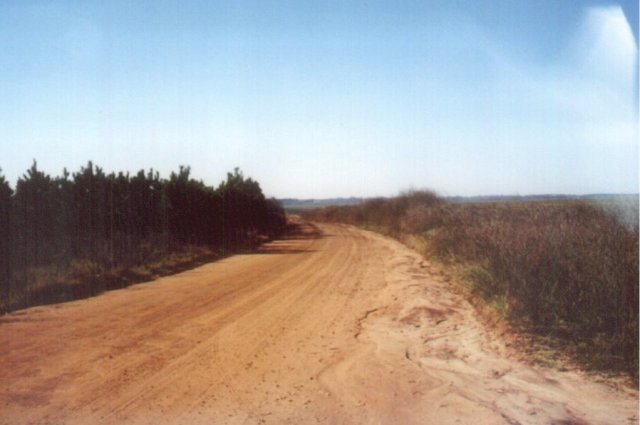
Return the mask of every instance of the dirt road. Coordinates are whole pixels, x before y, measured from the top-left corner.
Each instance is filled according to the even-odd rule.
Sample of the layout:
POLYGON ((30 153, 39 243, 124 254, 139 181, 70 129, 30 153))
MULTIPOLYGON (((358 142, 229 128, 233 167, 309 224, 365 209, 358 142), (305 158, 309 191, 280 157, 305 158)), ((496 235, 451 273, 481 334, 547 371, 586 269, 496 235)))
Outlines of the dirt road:
POLYGON ((503 342, 486 331, 476 318, 472 306, 451 291, 425 260, 393 240, 346 226, 328 225, 303 225, 304 234, 267 245, 260 253, 236 256, 180 274, 80 301, 25 310, 0 318, 0 424, 313 424, 550 424, 614 424, 637 423, 637 392, 600 383, 573 372, 559 372, 524 365, 508 355, 503 342))

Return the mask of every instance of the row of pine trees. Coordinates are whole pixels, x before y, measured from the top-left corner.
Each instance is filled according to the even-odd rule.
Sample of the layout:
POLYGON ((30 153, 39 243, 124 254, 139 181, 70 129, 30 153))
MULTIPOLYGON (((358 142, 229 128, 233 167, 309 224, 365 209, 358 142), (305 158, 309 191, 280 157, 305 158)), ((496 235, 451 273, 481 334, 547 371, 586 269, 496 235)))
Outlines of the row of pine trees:
POLYGON ((284 230, 286 221, 282 208, 275 200, 265 198, 259 184, 236 169, 216 189, 190 177, 190 167, 182 167, 165 180, 155 171, 141 171, 134 175, 127 173, 107 173, 90 162, 72 175, 66 169, 60 177, 52 177, 38 169, 35 160, 30 169, 18 180, 14 191, 4 176, 0 175, 0 297, 7 299, 29 285, 27 271, 40 268, 67 269, 74 262, 85 262, 95 268, 96 272, 139 265, 189 246, 202 246, 222 250, 233 249, 254 244, 262 238, 275 236, 284 230))

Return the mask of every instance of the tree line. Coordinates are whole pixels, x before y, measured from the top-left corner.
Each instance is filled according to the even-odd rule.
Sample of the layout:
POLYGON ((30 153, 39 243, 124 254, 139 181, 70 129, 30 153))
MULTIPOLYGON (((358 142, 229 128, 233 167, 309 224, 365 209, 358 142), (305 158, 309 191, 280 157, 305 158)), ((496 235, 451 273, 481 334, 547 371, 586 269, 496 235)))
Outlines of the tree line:
POLYGON ((67 269, 78 263, 88 264, 96 275, 116 267, 130 267, 148 262, 190 246, 204 246, 223 251, 257 244, 261 239, 273 237, 284 230, 286 222, 284 211, 276 200, 265 197, 257 181, 245 177, 236 167, 216 189, 190 177, 190 167, 181 167, 167 179, 162 179, 157 171, 140 171, 134 175, 121 172, 108 174, 91 162, 73 174, 64 169, 61 176, 53 177, 38 169, 36 161, 18 180, 14 190, 4 176, 0 173, 0 297, 7 299, 30 284, 28 270, 46 268, 67 269))

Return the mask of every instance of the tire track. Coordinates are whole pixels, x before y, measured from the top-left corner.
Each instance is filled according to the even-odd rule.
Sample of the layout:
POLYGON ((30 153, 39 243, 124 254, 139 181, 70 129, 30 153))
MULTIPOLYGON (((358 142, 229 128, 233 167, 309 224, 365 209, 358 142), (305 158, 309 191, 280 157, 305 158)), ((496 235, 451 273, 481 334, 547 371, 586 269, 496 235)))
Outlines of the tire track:
POLYGON ((503 344, 477 321, 472 306, 449 290, 448 284, 420 256, 391 239, 343 225, 312 225, 300 223, 300 233, 265 246, 260 253, 231 257, 187 272, 80 301, 31 309, 0 317, 0 424, 231 424, 368 423, 372 424, 475 423, 495 424, 602 423, 635 423, 638 392, 602 384, 576 372, 561 372, 527 366, 507 356, 503 344))

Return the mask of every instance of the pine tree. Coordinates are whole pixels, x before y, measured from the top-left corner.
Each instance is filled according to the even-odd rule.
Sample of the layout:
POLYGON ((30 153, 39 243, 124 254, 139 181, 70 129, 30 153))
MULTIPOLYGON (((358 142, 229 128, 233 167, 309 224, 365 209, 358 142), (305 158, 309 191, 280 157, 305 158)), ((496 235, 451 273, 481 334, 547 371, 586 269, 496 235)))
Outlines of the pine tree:
POLYGON ((4 299, 8 299, 10 293, 11 265, 11 251, 13 243, 12 239, 11 218, 11 204, 13 191, 3 175, 0 173, 0 298, 4 299))

